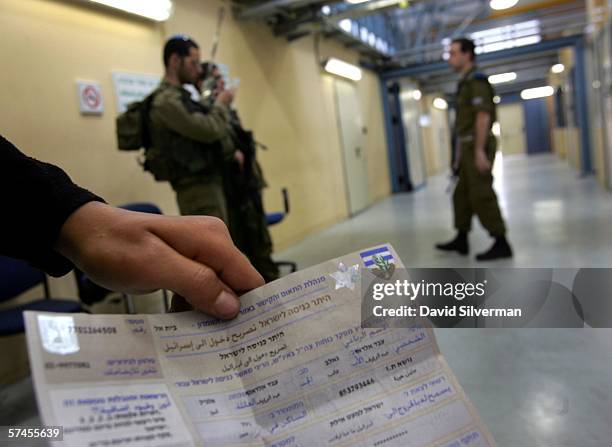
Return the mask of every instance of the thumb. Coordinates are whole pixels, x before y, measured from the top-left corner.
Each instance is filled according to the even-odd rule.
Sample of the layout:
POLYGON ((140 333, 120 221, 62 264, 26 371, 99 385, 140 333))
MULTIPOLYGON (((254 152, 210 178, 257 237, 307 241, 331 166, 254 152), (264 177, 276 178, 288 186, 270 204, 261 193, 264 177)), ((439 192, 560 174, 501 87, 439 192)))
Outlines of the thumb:
MULTIPOLYGON (((235 293, 220 279, 212 268, 187 258, 173 251, 173 257, 168 262, 166 272, 160 279, 161 287, 171 290, 181 296, 194 308, 214 317, 222 319, 231 319, 239 313, 240 303, 235 293)), ((178 310, 188 310, 184 308, 178 310)))

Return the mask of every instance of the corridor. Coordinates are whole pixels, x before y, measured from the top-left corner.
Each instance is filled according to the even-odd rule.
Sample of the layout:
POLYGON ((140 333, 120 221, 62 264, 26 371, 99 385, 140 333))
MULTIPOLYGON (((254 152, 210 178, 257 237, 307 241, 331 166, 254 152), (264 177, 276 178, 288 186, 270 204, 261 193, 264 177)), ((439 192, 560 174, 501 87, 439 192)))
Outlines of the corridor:
MULTIPOLYGON (((612 263, 612 195, 601 188, 593 177, 581 178, 562 161, 553 156, 510 156, 496 164, 496 188, 510 229, 509 236, 515 250, 514 260, 478 264, 472 257, 451 256, 433 251, 433 243, 451 236, 451 218, 450 197, 444 193, 448 183, 444 175, 431 179, 426 187, 414 194, 394 195, 353 218, 315 235, 279 254, 278 258, 297 260, 301 268, 387 241, 393 245, 406 265, 412 267, 609 267, 612 263)), ((508 447, 601 447, 609 444, 612 434, 609 417, 612 412, 612 358, 604 353, 612 350, 612 329, 436 329, 440 349, 492 432, 499 446, 508 447)), ((471 238, 472 252, 484 250, 490 240, 475 219, 471 238)))
POLYGON ((414 267, 609 267, 612 263, 612 194, 603 190, 593 176, 582 178, 563 161, 553 155, 511 156, 496 159, 495 184, 503 214, 507 219, 509 230, 508 236, 515 253, 514 259, 481 264, 474 260, 474 254, 485 250, 491 241, 475 217, 470 238, 472 253, 467 257, 436 252, 433 248, 434 243, 453 237, 451 199, 445 191, 450 181, 443 175, 430 178, 425 187, 413 194, 398 194, 391 196, 352 218, 311 236, 277 255, 278 259, 294 259, 301 268, 387 241, 393 245, 405 264, 414 267))

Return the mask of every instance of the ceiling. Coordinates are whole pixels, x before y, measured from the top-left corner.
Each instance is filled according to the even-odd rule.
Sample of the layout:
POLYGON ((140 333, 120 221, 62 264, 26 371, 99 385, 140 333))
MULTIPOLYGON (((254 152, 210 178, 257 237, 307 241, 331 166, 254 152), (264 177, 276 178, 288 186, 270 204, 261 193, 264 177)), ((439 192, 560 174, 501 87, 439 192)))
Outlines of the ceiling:
MULTIPOLYGON (((312 34, 336 40, 359 52, 364 65, 380 70, 419 65, 443 60, 447 43, 451 38, 467 36, 475 39, 479 51, 490 52, 522 45, 531 45, 565 36, 582 34, 588 25, 585 0, 521 0, 512 8, 502 11, 495 11, 490 8, 488 0, 370 0, 357 4, 331 0, 233 0, 234 12, 238 20, 262 21, 268 24, 275 34, 291 41, 312 34)), ((533 57, 483 64, 481 68, 491 74, 505 70, 518 72, 521 82, 536 83, 546 78, 551 64, 557 61, 557 53, 553 51, 533 57)), ((449 74, 427 75, 427 83, 434 88, 449 89, 453 79, 449 74)), ((500 84, 498 90, 508 88, 500 84)))

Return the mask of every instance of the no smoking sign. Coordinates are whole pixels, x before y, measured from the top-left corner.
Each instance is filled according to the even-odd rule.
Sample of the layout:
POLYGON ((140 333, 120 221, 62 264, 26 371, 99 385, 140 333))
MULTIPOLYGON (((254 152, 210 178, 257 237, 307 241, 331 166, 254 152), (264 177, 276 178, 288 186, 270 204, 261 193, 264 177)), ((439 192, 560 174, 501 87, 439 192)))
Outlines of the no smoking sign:
POLYGON ((103 110, 103 101, 101 89, 99 82, 91 81, 85 81, 77 80, 77 90, 80 107, 80 112, 84 114, 102 114, 103 110))

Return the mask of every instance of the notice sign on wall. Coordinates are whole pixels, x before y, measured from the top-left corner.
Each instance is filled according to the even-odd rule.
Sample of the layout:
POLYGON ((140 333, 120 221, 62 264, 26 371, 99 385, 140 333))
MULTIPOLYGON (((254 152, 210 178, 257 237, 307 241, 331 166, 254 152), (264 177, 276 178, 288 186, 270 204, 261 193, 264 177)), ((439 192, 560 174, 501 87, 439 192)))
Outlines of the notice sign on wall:
POLYGON ((123 113, 127 108, 128 104, 133 102, 142 100, 159 85, 161 78, 159 75, 142 74, 122 72, 112 72, 113 81, 117 103, 117 109, 119 113, 123 113))
POLYGON ((99 115, 103 113, 104 107, 101 89, 99 82, 91 81, 77 80, 77 92, 79 100, 80 110, 81 114, 94 114, 99 115))

